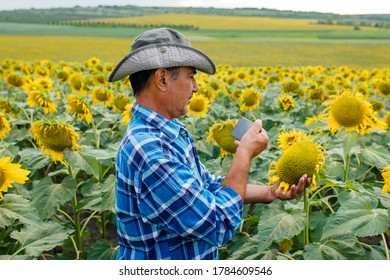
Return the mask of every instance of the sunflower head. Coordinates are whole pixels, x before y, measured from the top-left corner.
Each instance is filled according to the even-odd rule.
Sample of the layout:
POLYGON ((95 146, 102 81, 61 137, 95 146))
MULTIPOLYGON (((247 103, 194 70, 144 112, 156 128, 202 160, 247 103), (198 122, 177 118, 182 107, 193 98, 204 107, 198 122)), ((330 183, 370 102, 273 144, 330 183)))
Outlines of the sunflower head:
POLYGON ((19 112, 18 113, 18 108, 14 105, 8 101, 3 99, 0 99, 0 111, 2 111, 11 115, 15 118, 16 118, 19 112))
POLYGON ((130 103, 131 103, 131 101, 129 97, 126 95, 121 93, 116 95, 115 96, 113 101, 114 107, 115 109, 121 112, 125 111, 126 106, 130 103))
POLYGON ((37 90, 30 92, 27 100, 27 104, 32 107, 40 107, 44 109, 45 114, 57 112, 57 107, 55 103, 46 92, 38 90, 37 90))
POLYGON ((278 99, 280 107, 285 111, 287 111, 293 108, 294 108, 295 104, 293 97, 290 95, 285 95, 279 98, 278 99))
POLYGON ((25 82, 24 78, 20 76, 14 72, 11 72, 6 75, 6 80, 5 78, 6 83, 10 86, 21 88, 23 85, 24 87, 25 82))
POLYGON ((19 168, 22 166, 20 164, 10 163, 12 158, 8 157, 4 157, 6 158, 0 158, 0 200, 4 199, 3 198, 3 194, 1 193, 7 192, 10 187, 13 185, 10 184, 15 183, 23 184, 28 180, 28 176, 30 172, 30 171, 19 168))
POLYGON ((293 144, 285 150, 277 162, 272 162, 269 169, 268 175, 271 183, 273 183, 280 180, 279 188, 288 191, 289 187, 294 184, 297 184, 300 178, 305 174, 314 179, 316 174, 324 164, 324 148, 318 144, 308 141, 300 141, 293 144))
POLYGON ((90 108, 88 104, 82 96, 73 95, 69 95, 67 98, 67 103, 68 101, 67 107, 67 111, 76 115, 79 120, 84 120, 88 123, 92 123, 92 113, 90 108))
POLYGON ((257 91, 252 88, 248 88, 243 91, 242 92, 240 96, 241 107, 240 108, 241 111, 251 111, 258 108, 260 104, 261 94, 257 91))
POLYGON ((308 97, 308 101, 311 102, 322 102, 324 101, 326 97, 326 93, 324 89, 319 87, 311 90, 308 97))
POLYGON ((324 103, 325 106, 329 106, 324 111, 324 116, 328 117, 328 126, 331 132, 334 133, 338 130, 345 129, 345 132, 357 131, 362 135, 368 133, 378 127, 379 122, 369 102, 367 102, 359 92, 355 95, 348 91, 344 91, 341 95, 332 95, 330 101, 324 103))
POLYGON ((9 124, 5 114, 1 112, 0 113, 0 140, 2 140, 6 137, 7 137, 11 128, 9 124))
POLYGON ((390 95, 390 82, 382 82, 378 84, 378 89, 382 96, 387 97, 389 97, 390 95))
POLYGON ((31 132, 34 138, 40 147, 43 154, 46 154, 50 156, 54 162, 58 161, 63 162, 64 151, 66 148, 77 149, 82 149, 76 142, 79 138, 78 134, 70 125, 66 123, 62 123, 55 121, 48 121, 44 120, 32 123, 31 132))
POLYGON ((188 114, 191 114, 195 116, 200 116, 198 117, 204 118, 207 112, 209 103, 208 99, 204 96, 200 94, 195 94, 191 99, 189 104, 188 105, 188 114))
POLYGON ((110 106, 112 101, 114 97, 112 91, 102 87, 95 87, 92 92, 92 99, 94 104, 103 104, 107 106, 110 106))
POLYGON ((132 116, 132 114, 131 110, 133 105, 130 101, 125 107, 125 109, 122 113, 122 117, 123 123, 126 127, 130 121, 130 120, 132 116))
POLYGON ((68 82, 71 88, 72 89, 76 91, 83 91, 84 87, 84 76, 82 73, 76 72, 72 74, 71 74, 69 78, 68 77, 68 82))
POLYGON ((295 127, 292 131, 288 132, 281 132, 278 137, 277 140, 279 147, 283 150, 285 150, 295 143, 303 141, 312 141, 314 137, 311 135, 305 134, 304 132, 300 131, 296 131, 295 127))
POLYGON ((387 129, 390 129, 390 111, 384 116, 383 121, 386 125, 387 129))
POLYGON ((382 189, 382 194, 390 193, 390 165, 389 165, 385 167, 384 168, 381 175, 382 175, 384 181, 384 185, 382 189))
POLYGON ((207 142, 211 143, 209 142, 215 141, 220 148, 221 149, 220 153, 221 157, 223 157, 229 154, 233 154, 236 152, 237 146, 234 144, 235 140, 231 135, 231 133, 235 125, 231 120, 227 121, 213 124, 211 128, 210 127, 209 135, 207 138, 207 142))

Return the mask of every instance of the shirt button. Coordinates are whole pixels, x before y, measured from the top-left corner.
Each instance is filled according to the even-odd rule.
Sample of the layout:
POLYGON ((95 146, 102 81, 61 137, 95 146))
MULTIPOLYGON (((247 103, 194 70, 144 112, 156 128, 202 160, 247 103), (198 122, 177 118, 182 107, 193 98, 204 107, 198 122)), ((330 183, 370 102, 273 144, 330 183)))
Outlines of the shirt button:
POLYGON ((160 47, 160 52, 162 53, 166 53, 167 52, 167 48, 166 47, 162 47, 161 49, 160 47))

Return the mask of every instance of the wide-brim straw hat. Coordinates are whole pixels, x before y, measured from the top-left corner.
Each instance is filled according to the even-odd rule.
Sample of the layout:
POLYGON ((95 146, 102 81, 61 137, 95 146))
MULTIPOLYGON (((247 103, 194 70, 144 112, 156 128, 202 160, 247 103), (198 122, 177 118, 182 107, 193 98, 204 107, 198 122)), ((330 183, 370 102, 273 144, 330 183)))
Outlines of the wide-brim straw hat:
POLYGON ((182 34, 175 30, 168 28, 159 28, 151 30, 145 32, 136 37, 131 46, 130 53, 123 58, 115 67, 109 77, 110 82, 116 81, 140 71, 162 68, 178 67, 182 66, 193 67, 202 72, 209 74, 214 74, 216 70, 215 64, 208 56, 199 50, 192 47, 189 40, 182 34))

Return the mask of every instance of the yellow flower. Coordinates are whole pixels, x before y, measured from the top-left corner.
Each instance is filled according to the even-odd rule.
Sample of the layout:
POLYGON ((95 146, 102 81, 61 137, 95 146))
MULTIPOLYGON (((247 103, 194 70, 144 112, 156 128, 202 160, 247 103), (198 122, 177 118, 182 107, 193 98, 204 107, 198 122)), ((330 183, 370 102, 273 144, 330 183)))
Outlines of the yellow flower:
POLYGON ((356 131, 361 135, 367 134, 376 128, 382 128, 382 123, 378 121, 377 117, 369 102, 365 101, 360 93, 353 95, 350 91, 345 91, 340 95, 332 95, 330 98, 331 100, 324 103, 323 105, 328 107, 324 111, 323 116, 328 118, 328 127, 333 134, 337 131, 343 129, 347 132, 356 131))
POLYGON ((20 88, 25 84, 25 82, 24 78, 13 72, 6 74, 6 83, 10 86, 12 86, 20 88))
POLYGON ((261 94, 255 90, 251 88, 247 88, 241 93, 240 98, 241 105, 240 110, 243 111, 251 111, 258 108, 260 104, 261 94))
POLYGON ((295 127, 292 131, 288 132, 281 132, 277 139, 279 146, 282 150, 285 150, 295 143, 297 142, 304 141, 311 141, 315 138, 314 137, 310 135, 308 135, 301 131, 296 131, 295 127))
POLYGON ((78 149, 82 148, 76 142, 79 138, 78 134, 69 124, 65 123, 60 123, 56 121, 38 121, 33 123, 31 128, 31 132, 34 138, 40 147, 43 154, 46 154, 50 156, 54 162, 58 161, 63 162, 64 152, 65 148, 78 149))
POLYGON ((30 171, 19 168, 22 166, 19 164, 10 163, 12 158, 8 157, 4 157, 6 158, 0 158, 0 200, 3 199, 3 193, 7 192, 10 187, 12 187, 11 183, 15 183, 24 184, 28 179, 27 175, 29 175, 30 171))
POLYGON ((0 140, 1 140, 8 136, 9 132, 11 129, 6 117, 1 111, 0 113, 0 140))
POLYGON ((322 88, 313 88, 315 89, 311 89, 308 97, 308 101, 311 102, 322 102, 324 101, 326 97, 326 93, 324 89, 322 88))
POLYGON ((379 112, 383 109, 385 108, 385 104, 383 102, 376 100, 370 100, 369 102, 371 105, 374 111, 379 112))
POLYGON ((85 100, 80 96, 73 95, 69 95, 67 99, 68 104, 67 105, 67 111, 70 113, 74 113, 80 121, 84 119, 87 123, 91 123, 92 121, 92 113, 90 108, 85 100))
POLYGON ((207 142, 211 143, 211 142, 215 141, 218 145, 220 148, 220 153, 221 157, 223 157, 229 154, 234 154, 236 151, 237 147, 234 143, 236 139, 231 136, 231 133, 235 125, 231 120, 227 121, 213 124, 211 128, 210 129, 209 134, 207 138, 207 142))
POLYGON ((48 68, 46 68, 38 66, 36 67, 34 72, 37 77, 49 77, 50 75, 50 69, 48 68))
POLYGON ((280 180, 279 188, 287 192, 292 184, 297 184, 300 178, 305 174, 306 174, 313 179, 313 184, 315 184, 315 177, 324 164, 324 148, 320 145, 310 141, 304 140, 305 141, 300 141, 293 144, 285 150, 277 162, 272 162, 269 167, 268 176, 270 180, 270 185, 280 180))
POLYGON ((200 116, 198 117, 204 118, 207 112, 209 103, 207 98, 200 94, 195 94, 191 99, 189 104, 188 107, 188 114, 191 114, 195 116, 200 116))
POLYGON ((390 191, 390 164, 383 169, 382 176, 384 180, 384 185, 382 189, 382 194, 389 193, 390 191))
POLYGON ((122 112, 125 111, 126 105, 128 105, 131 101, 129 97, 124 94, 120 93, 121 94, 117 94, 114 98, 113 104, 115 109, 122 112))
POLYGON ((0 110, 10 114, 15 118, 17 117, 18 113, 18 111, 16 107, 8 101, 6 100, 0 99, 0 110))
POLYGON ((291 109, 295 106, 295 103, 293 97, 289 95, 285 95, 279 98, 278 97, 279 104, 285 112, 291 109))
POLYGON ((300 84, 298 82, 294 81, 287 81, 282 84, 282 92, 287 93, 298 93, 300 90, 300 84))
POLYGON ((390 112, 389 112, 384 116, 383 121, 386 125, 388 130, 389 128, 390 130, 390 112))
POLYGON ((57 107, 54 101, 50 98, 48 94, 44 92, 36 90, 29 93, 27 101, 28 102, 26 103, 32 107, 40 107, 44 109, 45 114, 57 112, 57 107))
POLYGON ((78 91, 83 91, 84 87, 84 77, 82 73, 81 73, 75 72, 77 73, 73 73, 69 78, 68 81, 71 88, 72 89, 78 91))
POLYGON ((95 87, 92 92, 92 100, 94 104, 101 103, 99 104, 103 104, 107 106, 110 106, 113 98, 113 94, 110 90, 100 87, 95 87))
POLYGON ((96 66, 100 65, 100 60, 96 57, 92 57, 86 61, 85 64, 87 67, 91 68, 98 67, 96 66))
POLYGON ((197 94, 201 94, 202 95, 207 99, 209 104, 210 104, 214 101, 215 97, 214 91, 208 89, 204 87, 201 88, 200 87, 197 93, 197 94))
POLYGON ((378 84, 378 89, 381 95, 385 97, 389 97, 390 95, 390 82, 382 82, 378 84))
POLYGON ((122 114, 122 119, 125 126, 127 126, 130 121, 131 117, 132 117, 132 113, 131 110, 133 105, 132 103, 128 103, 125 107, 125 109, 122 114))

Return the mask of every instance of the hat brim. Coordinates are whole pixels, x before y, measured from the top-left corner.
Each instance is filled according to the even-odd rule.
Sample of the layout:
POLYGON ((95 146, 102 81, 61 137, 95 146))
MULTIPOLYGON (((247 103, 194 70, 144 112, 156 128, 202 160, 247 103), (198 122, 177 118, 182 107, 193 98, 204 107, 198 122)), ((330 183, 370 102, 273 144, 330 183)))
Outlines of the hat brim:
POLYGON ((162 68, 178 67, 182 66, 193 67, 202 72, 209 74, 215 74, 216 68, 211 59, 204 53, 194 48, 181 45, 167 44, 156 44, 143 47, 131 52, 118 63, 110 75, 108 81, 113 82, 119 80, 134 73, 141 71, 162 68))

